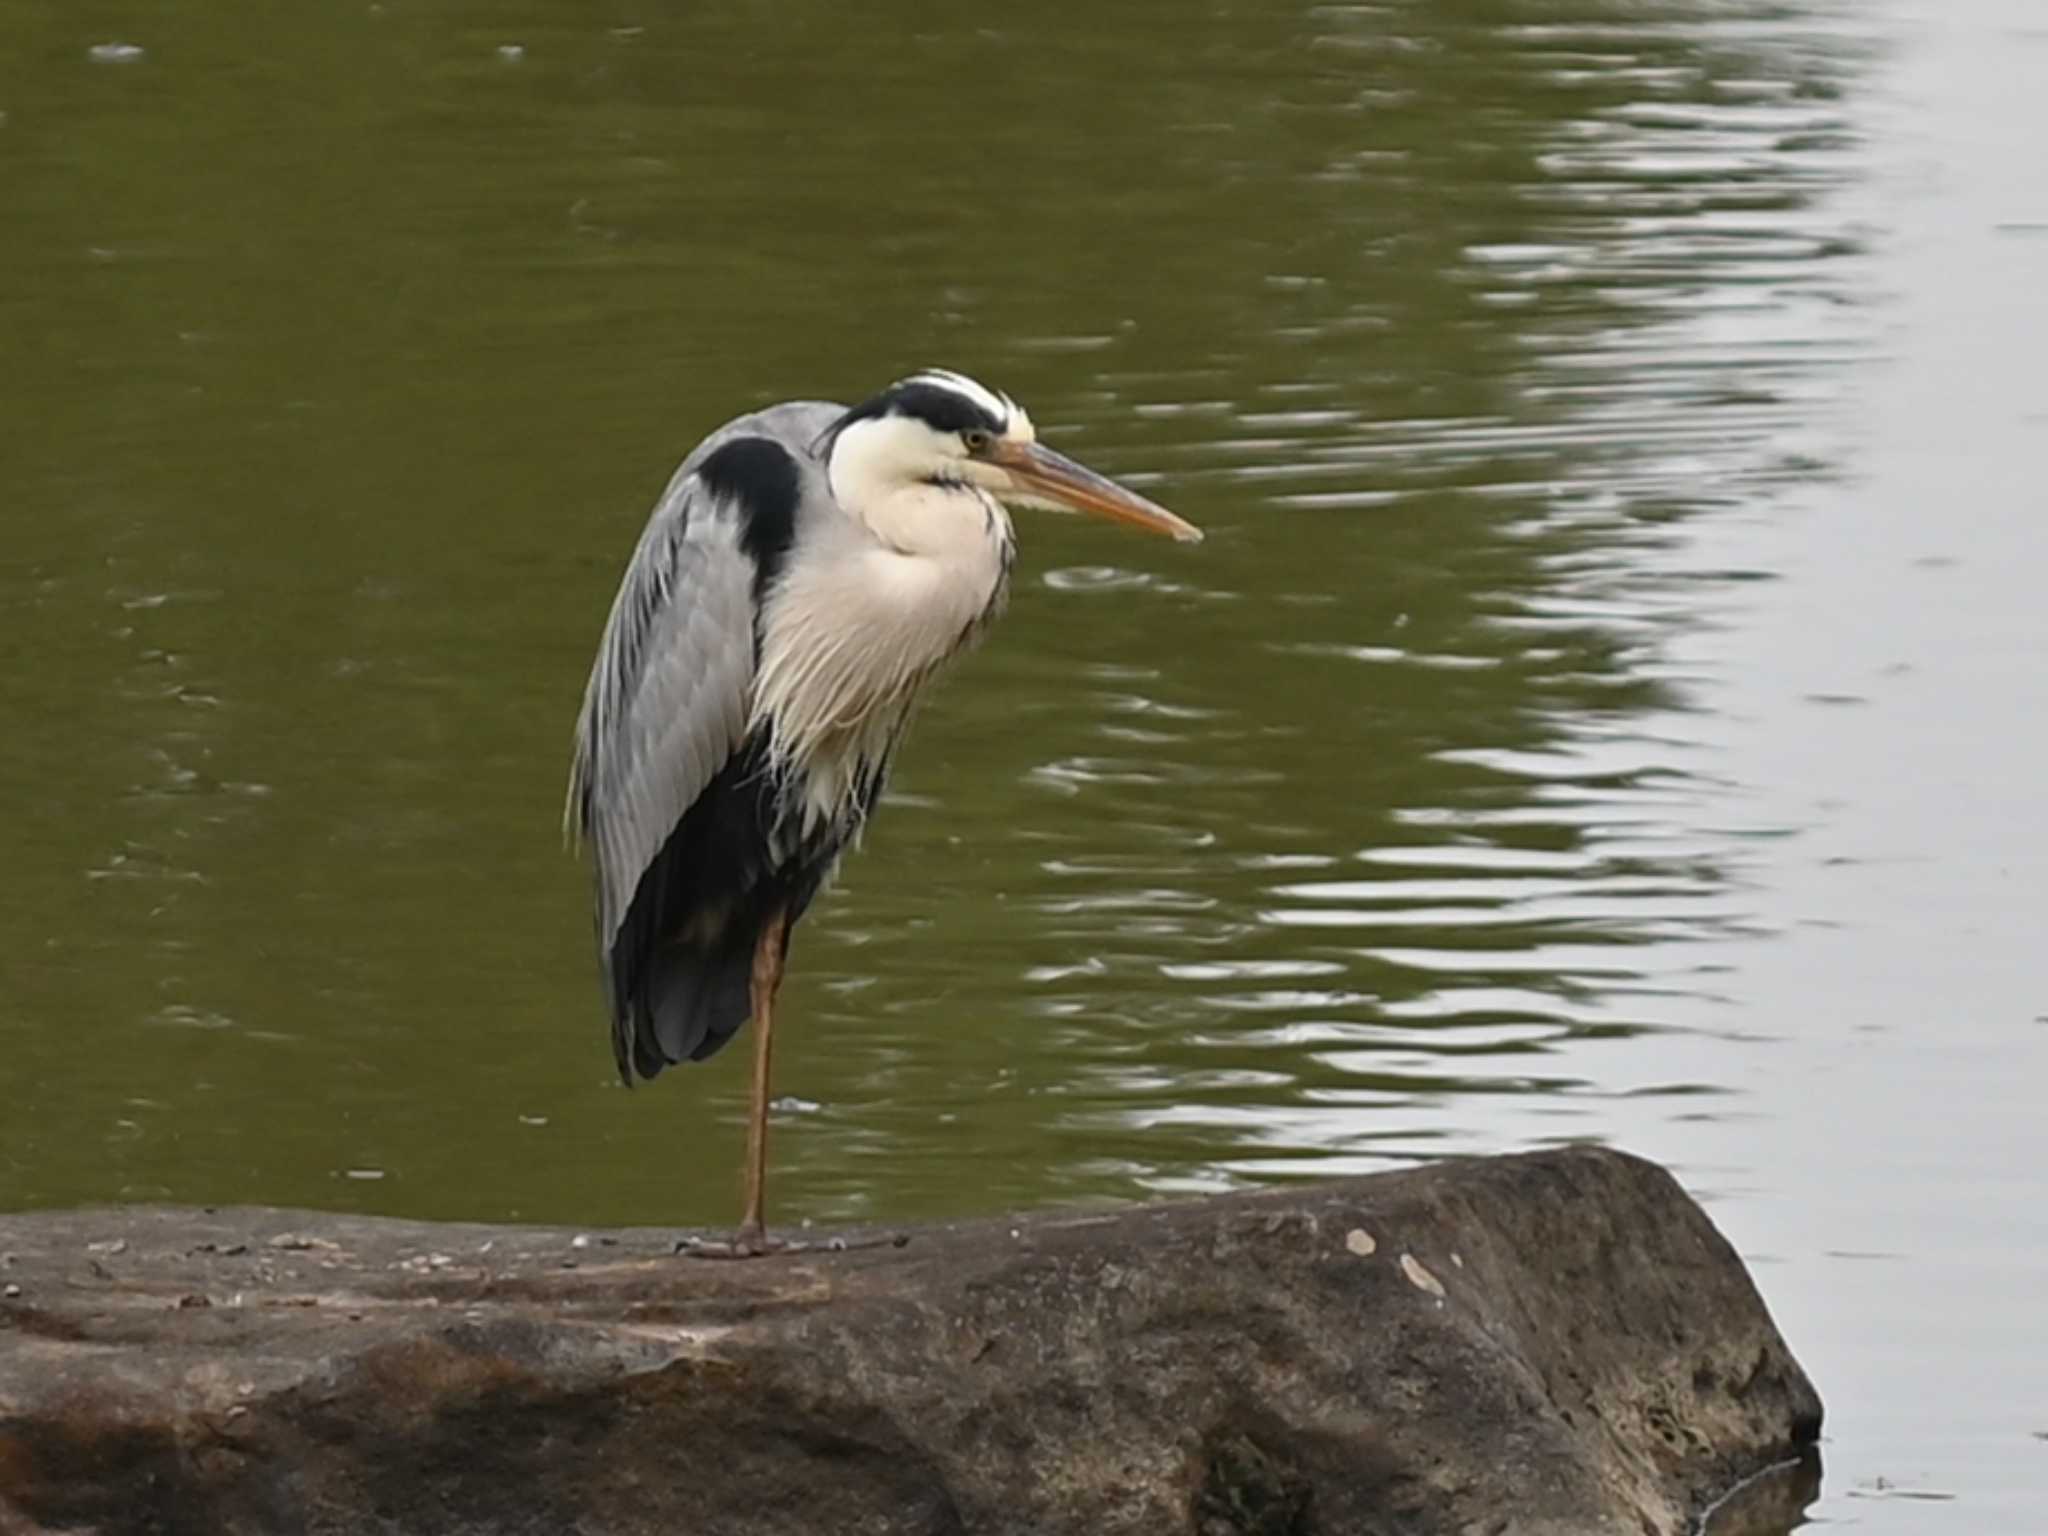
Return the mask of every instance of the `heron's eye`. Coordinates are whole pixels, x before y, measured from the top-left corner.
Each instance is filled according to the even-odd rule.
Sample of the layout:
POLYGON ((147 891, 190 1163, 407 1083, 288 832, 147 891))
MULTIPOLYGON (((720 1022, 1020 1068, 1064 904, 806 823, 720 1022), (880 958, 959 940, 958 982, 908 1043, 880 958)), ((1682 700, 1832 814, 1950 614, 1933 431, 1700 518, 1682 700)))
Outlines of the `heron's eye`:
POLYGON ((987 451, 993 443, 993 435, 986 430, 972 429, 962 433, 963 444, 970 453, 981 453, 987 451))

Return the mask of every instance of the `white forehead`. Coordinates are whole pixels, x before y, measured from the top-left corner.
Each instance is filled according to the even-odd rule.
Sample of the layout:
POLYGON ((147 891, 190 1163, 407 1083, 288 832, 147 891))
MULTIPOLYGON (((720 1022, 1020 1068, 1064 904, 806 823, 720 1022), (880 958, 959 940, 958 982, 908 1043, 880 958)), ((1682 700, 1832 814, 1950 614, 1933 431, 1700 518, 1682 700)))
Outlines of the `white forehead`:
POLYGON ((990 389, 970 377, 952 370, 928 367, 912 376, 908 382, 919 382, 953 391, 972 401, 978 408, 1006 423, 1004 436, 1010 440, 1028 442, 1035 440, 1035 429, 1027 412, 1008 395, 990 389))

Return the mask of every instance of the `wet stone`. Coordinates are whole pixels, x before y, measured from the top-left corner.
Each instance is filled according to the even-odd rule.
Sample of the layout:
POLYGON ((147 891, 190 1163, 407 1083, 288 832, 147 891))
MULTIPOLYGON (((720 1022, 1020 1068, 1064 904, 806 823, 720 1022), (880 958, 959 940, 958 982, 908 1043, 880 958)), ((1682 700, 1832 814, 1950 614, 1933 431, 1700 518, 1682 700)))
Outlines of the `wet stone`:
POLYGON ((1514 1531, 1515 1536, 1680 1536, 1731 1490, 1812 1447, 1821 1407, 1735 1255, 1701 1210, 1655 1165, 1602 1149, 1572 1148, 1162 1206, 915 1228, 902 1243, 812 1233, 798 1255, 719 1264, 674 1254, 678 1233, 428 1224, 299 1212, 143 1208, 0 1216, 0 1249, 16 1256, 0 1311, 0 1532, 216 1530, 243 1536, 389 1529, 458 1535, 539 1531, 801 1533, 1278 1533, 1514 1531), (271 1248, 283 1224, 321 1263, 267 1274, 235 1254, 271 1248), (86 1246, 126 1243, 108 1278, 90 1275, 86 1246))

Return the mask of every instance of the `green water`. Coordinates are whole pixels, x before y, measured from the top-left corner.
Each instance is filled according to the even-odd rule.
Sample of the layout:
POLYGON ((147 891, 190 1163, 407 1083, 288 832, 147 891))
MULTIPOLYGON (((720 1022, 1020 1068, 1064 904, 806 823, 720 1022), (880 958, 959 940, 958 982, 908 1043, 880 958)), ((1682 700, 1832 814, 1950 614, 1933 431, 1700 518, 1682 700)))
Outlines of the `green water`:
POLYGON ((628 1094, 612 1081, 582 872, 558 843, 569 730, 598 628, 647 507, 696 437, 739 409, 790 396, 858 397, 922 363, 961 367, 1023 400, 1048 438, 1208 529, 1194 550, 1027 512, 1011 612, 926 709, 865 848, 797 935, 779 1039, 772 1215, 891 1220, 1225 1188, 1592 1137, 1670 1160, 1732 1233, 1831 1403, 1827 1519, 1885 1530, 1990 1530, 2048 1491, 2048 1349, 2013 1339, 2044 1289, 2042 889, 2041 352, 2048 193, 2028 72, 2048 63, 2048 36, 2023 0, 1878 4, 1468 0, 1378 5, 1035 7, 1024 13, 829 6, 39 5, 0 0, 0 794, 10 814, 0 928, 0 1208, 115 1200, 253 1201, 485 1219, 723 1224, 736 1214, 744 1050, 628 1094))

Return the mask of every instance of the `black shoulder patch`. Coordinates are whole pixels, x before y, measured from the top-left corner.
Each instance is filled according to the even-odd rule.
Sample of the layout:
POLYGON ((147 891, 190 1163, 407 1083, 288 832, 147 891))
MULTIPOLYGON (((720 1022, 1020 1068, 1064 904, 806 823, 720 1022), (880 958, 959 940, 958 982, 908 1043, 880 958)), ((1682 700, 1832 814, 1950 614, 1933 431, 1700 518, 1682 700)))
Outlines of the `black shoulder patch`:
POLYGON ((742 549, 754 563, 754 591, 757 605, 785 563, 795 536, 796 514, 801 491, 800 472, 795 460, 784 446, 764 437, 740 436, 720 446, 704 460, 696 473, 710 495, 729 502, 739 510, 742 549))

